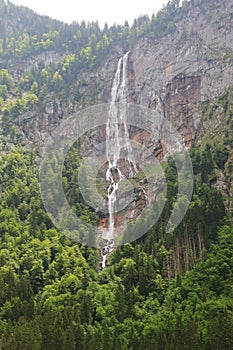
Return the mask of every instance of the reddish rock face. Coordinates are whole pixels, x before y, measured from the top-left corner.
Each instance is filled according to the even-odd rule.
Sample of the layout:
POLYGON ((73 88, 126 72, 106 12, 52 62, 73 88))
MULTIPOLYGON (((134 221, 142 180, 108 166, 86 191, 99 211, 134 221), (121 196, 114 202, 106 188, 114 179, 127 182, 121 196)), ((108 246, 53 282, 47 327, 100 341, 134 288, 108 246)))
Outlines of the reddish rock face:
POLYGON ((108 218, 106 217, 102 218, 104 217, 100 218, 99 225, 99 227, 103 229, 104 230, 106 230, 108 227, 108 218))
POLYGON ((166 92, 163 104, 165 118, 171 122, 172 124, 182 136, 184 141, 187 146, 190 146, 195 139, 197 130, 197 121, 194 119, 198 118, 198 109, 201 98, 201 78, 197 76, 186 76, 183 74, 181 74, 173 78, 171 82, 167 84, 166 88, 166 92))
MULTIPOLYGON (((143 189, 143 186, 137 186, 139 187, 135 188, 134 194, 131 202, 122 210, 118 212, 114 215, 115 225, 115 237, 116 237, 122 234, 124 229, 129 222, 139 216, 140 214, 145 208, 147 204, 147 199, 145 193, 143 189)), ((101 234, 101 232, 105 232, 108 228, 108 216, 100 218, 98 230, 101 234)))

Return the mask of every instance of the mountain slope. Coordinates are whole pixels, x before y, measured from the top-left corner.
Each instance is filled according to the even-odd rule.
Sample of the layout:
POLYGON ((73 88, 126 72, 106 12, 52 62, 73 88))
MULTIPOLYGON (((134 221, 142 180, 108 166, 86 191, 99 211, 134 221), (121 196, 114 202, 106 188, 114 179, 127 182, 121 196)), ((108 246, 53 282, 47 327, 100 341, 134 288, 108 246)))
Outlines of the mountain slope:
MULTIPOLYGON (((0 0, 0 97, 1 119, 0 192, 0 349, 24 350, 89 350, 101 349, 192 350, 233 349, 233 313, 232 309, 233 255, 232 194, 233 190, 232 97, 233 34, 232 27, 233 1, 194 0, 181 2, 173 0, 155 16, 137 18, 132 26, 114 26, 100 30, 97 23, 86 23, 67 25, 35 14, 31 11, 0 0), (43 207, 39 183, 38 165, 46 140, 63 120, 87 107, 111 101, 111 89, 119 58, 129 50, 127 70, 127 100, 151 111, 158 111, 170 121, 189 149, 194 175, 194 190, 186 216, 175 230, 167 233, 166 228, 172 211, 182 209, 183 202, 176 204, 179 182, 177 165, 172 156, 164 158, 165 149, 162 137, 154 152, 162 163, 167 189, 167 194, 164 209, 159 219, 143 237, 116 249, 111 255, 104 271, 99 271, 100 250, 79 244, 69 239, 54 226, 43 207)), ((71 147, 65 159, 62 174, 62 183, 67 200, 75 213, 85 221, 96 226, 102 218, 86 203, 78 185, 80 170, 84 172, 82 153, 90 144, 95 146, 105 141, 103 129, 94 130, 71 147)), ((142 139, 144 147, 155 146, 145 132, 131 127, 128 135, 137 141, 142 139)), ((55 156, 47 165, 50 185, 57 185, 57 171, 59 160, 55 156)), ((106 185, 97 184, 99 192, 102 196, 106 185)), ((87 234, 83 227, 81 235, 87 234)))

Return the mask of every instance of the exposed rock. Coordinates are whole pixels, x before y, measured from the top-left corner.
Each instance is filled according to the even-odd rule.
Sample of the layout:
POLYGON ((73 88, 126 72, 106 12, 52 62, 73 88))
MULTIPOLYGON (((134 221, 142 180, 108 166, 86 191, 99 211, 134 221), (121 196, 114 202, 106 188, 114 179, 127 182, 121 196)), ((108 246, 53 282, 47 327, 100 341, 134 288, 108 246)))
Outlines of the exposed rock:
POLYGON ((172 124, 175 129, 178 130, 187 146, 190 146, 193 140, 195 140, 197 128, 200 121, 200 117, 198 111, 201 95, 200 91, 201 85, 201 77, 185 76, 184 74, 180 74, 174 78, 171 82, 167 84, 166 89, 166 94, 164 98, 164 112, 165 116, 172 124))
POLYGON ((216 180, 214 182, 213 180, 212 187, 214 188, 220 192, 225 193, 227 196, 228 194, 228 183, 225 175, 222 171, 218 176, 216 180))
POLYGON ((39 69, 39 67, 45 67, 50 65, 51 64, 56 64, 62 61, 66 55, 70 54, 70 52, 67 52, 62 54, 55 51, 46 51, 33 56, 29 56, 26 58, 14 57, 10 58, 7 62, 7 68, 17 82, 20 78, 21 78, 24 72, 33 68, 35 69, 39 69))
POLYGON ((157 92, 158 95, 162 95, 164 87, 176 76, 182 73, 188 76, 196 76, 201 77, 201 101, 220 94, 232 81, 232 76, 231 71, 233 56, 233 42, 232 38, 233 34, 231 28, 226 26, 225 23, 231 24, 230 14, 232 10, 232 1, 223 1, 224 11, 214 6, 208 9, 208 15, 196 5, 195 9, 191 7, 187 16, 181 20, 177 19, 176 28, 173 32, 165 36, 158 41, 153 41, 145 38, 136 44, 131 53, 131 57, 135 74, 135 88, 138 93, 138 102, 144 105, 148 105, 148 97, 152 89, 157 92), (223 29, 219 30, 219 21, 224 23, 223 29))

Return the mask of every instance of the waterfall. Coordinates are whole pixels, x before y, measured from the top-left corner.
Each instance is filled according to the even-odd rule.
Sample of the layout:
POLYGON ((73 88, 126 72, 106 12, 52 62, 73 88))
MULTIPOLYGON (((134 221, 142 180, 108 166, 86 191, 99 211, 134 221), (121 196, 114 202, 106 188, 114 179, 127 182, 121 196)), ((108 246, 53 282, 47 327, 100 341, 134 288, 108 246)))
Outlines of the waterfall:
POLYGON ((105 269, 107 255, 114 250, 114 245, 115 217, 114 213, 116 209, 118 188, 120 183, 125 176, 120 169, 118 164, 122 156, 123 160, 128 162, 129 168, 133 168, 133 173, 137 172, 136 164, 132 161, 133 157, 132 151, 130 145, 130 141, 129 134, 126 122, 127 108, 126 109, 127 97, 127 67, 129 51, 124 56, 119 59, 111 91, 111 100, 106 128, 106 156, 108 163, 108 167, 106 173, 106 180, 108 184, 107 192, 108 208, 109 217, 108 222, 108 228, 106 233, 103 237, 106 243, 101 252, 102 260, 102 269, 105 269))

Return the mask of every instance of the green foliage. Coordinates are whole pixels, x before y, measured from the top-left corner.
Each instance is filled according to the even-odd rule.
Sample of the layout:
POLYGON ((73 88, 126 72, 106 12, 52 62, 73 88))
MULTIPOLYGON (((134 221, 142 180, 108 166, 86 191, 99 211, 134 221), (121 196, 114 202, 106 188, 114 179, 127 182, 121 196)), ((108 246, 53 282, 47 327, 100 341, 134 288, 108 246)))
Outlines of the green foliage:
POLYGON ((19 98, 13 101, 8 102, 4 107, 3 114, 6 117, 11 118, 13 119, 26 112, 32 109, 37 102, 38 102, 38 98, 35 94, 31 93, 27 93, 29 94, 25 94, 23 97, 19 99, 19 98))
POLYGON ((52 78, 51 83, 53 90, 53 91, 57 92, 61 89, 63 85, 63 81, 62 76, 58 73, 60 72, 55 72, 52 78))
POLYGON ((1 69, 0 72, 0 84, 5 85, 6 85, 8 90, 11 90, 14 84, 12 75, 5 69, 1 69))
POLYGON ((0 97, 4 100, 6 100, 8 96, 8 90, 6 85, 0 85, 0 97))
MULTIPOLYGON (((197 230, 203 235, 206 248, 209 247, 202 260, 196 259, 192 270, 176 274, 176 270, 171 261, 175 242, 164 235, 160 237, 157 232, 163 230, 165 217, 147 235, 136 244, 127 244, 113 253, 111 266, 101 273, 97 271, 99 254, 98 250, 82 247, 66 238, 54 228, 43 209, 40 199, 36 164, 32 154, 20 148, 1 155, 0 164, 0 247, 0 325, 1 331, 0 342, 1 348, 34 349, 94 349, 101 348, 116 349, 162 349, 171 348, 187 349, 186 344, 192 349, 213 349, 216 343, 219 349, 232 346, 232 310, 233 234, 232 224, 226 221, 220 228, 217 236, 217 228, 224 213, 217 192, 202 184, 196 185, 195 192, 187 218, 176 232, 176 238, 182 240, 182 234, 197 235, 197 230), (219 336, 212 330, 217 328, 219 336), (169 269, 171 274, 167 279, 169 269)), ((84 204, 78 189, 74 187, 80 162, 79 150, 74 146, 67 156, 63 172, 64 188, 72 205, 77 205, 77 210, 85 211, 90 220, 94 220, 93 214, 84 204)), ((171 159, 167 166, 167 177, 171 184, 176 182, 176 173, 171 159)))

